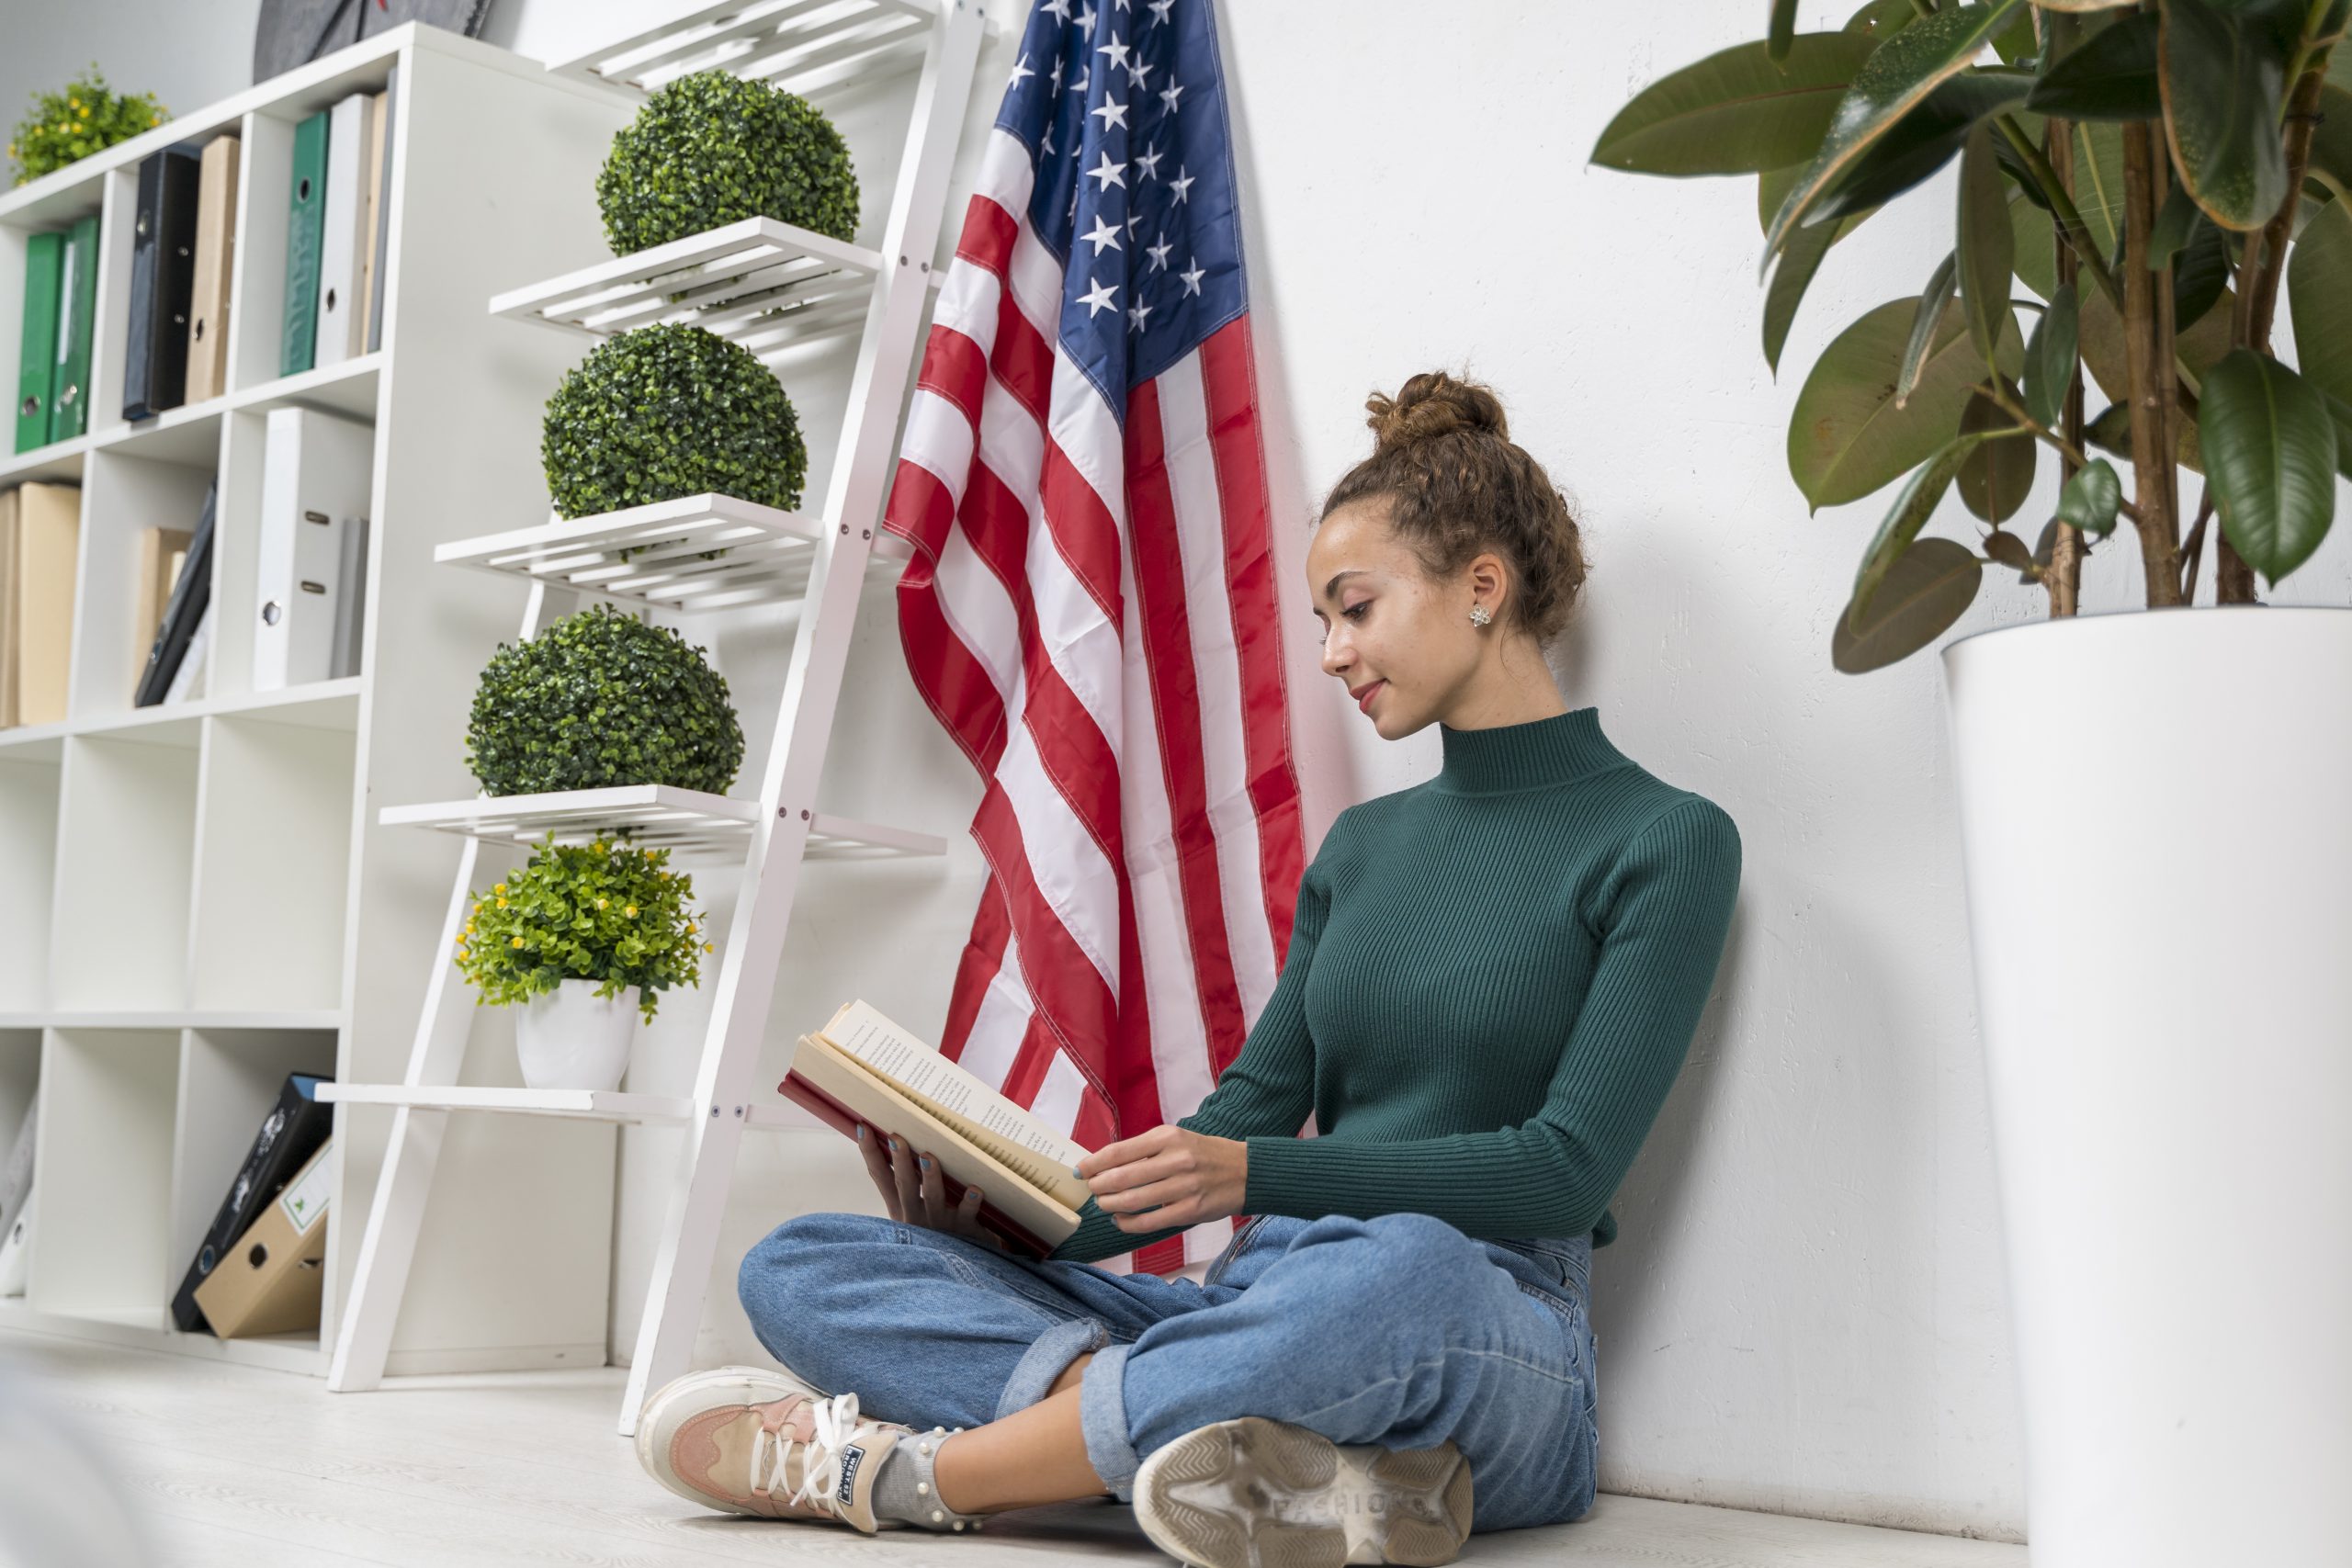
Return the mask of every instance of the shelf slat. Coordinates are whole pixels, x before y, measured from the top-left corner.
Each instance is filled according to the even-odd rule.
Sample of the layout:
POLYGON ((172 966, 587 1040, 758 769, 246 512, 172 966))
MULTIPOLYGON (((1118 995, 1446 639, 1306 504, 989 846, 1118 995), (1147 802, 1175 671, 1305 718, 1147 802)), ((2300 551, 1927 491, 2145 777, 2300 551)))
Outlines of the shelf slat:
POLYGON ((681 75, 721 67, 746 78, 766 80, 809 99, 902 72, 921 62, 925 44, 941 13, 928 0, 717 0, 548 66, 551 73, 588 83, 639 92, 650 92, 681 75))
MULTIPOLYGON (((428 828, 526 849, 536 847, 551 829, 561 844, 589 843, 603 830, 623 834, 641 847, 669 847, 682 858, 743 854, 760 809, 757 803, 667 785, 641 784, 524 795, 481 796, 464 801, 387 807, 379 816, 382 825, 428 828)), ((865 860, 945 853, 944 838, 877 823, 819 813, 811 821, 806 860, 865 860)))
MULTIPOLYGON (((823 525, 821 520, 718 494, 708 493, 445 544, 436 548, 435 559, 627 602, 681 611, 707 611, 798 600, 805 592, 823 525)), ((912 551, 901 537, 884 530, 867 553, 867 571, 901 566, 912 551)))
POLYGON ((873 278, 884 265, 879 253, 766 217, 754 216, 497 295, 489 303, 492 316, 539 323, 600 337, 662 322, 691 322, 765 354, 796 343, 854 329, 863 321, 873 278))
POLYGON ((553 1116, 620 1122, 684 1124, 691 1114, 691 1102, 684 1098, 613 1091, 381 1084, 321 1084, 318 1090, 321 1100, 338 1103, 553 1116))
POLYGON ((558 844, 589 843, 605 829, 626 834, 639 847, 672 849, 682 855, 729 852, 740 856, 759 810, 757 803, 658 784, 477 798, 471 800, 386 807, 379 815, 382 825, 427 828, 526 849, 537 847, 551 829, 558 844))

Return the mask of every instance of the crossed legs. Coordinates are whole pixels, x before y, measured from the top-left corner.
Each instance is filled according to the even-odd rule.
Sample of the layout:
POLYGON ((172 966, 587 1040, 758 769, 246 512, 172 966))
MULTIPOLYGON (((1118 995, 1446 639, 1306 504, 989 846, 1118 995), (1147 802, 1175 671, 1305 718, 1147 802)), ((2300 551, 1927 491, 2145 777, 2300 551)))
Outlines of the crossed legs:
POLYGON ((935 1476, 941 1502, 958 1512, 987 1514, 1073 1499, 1111 1495, 1112 1489, 1096 1474, 1088 1458, 1080 1418, 1080 1378, 1092 1353, 1080 1356, 1054 1382, 1046 1399, 1001 1419, 958 1433, 939 1447, 935 1476))

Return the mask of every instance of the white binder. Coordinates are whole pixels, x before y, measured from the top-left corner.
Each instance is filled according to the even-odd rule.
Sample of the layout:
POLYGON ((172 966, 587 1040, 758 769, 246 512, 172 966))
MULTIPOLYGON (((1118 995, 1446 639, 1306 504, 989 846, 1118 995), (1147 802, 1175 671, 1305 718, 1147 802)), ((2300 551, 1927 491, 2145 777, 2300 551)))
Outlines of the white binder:
POLYGON ((337 364, 364 352, 361 257, 368 197, 365 178, 374 122, 370 94, 353 93, 334 104, 330 119, 313 367, 337 364))
POLYGON ((334 670, 338 601, 342 595, 344 540, 352 520, 368 512, 373 464, 372 426, 303 408, 280 408, 268 414, 261 503, 255 624, 254 627, 253 687, 264 691, 329 679, 334 670))

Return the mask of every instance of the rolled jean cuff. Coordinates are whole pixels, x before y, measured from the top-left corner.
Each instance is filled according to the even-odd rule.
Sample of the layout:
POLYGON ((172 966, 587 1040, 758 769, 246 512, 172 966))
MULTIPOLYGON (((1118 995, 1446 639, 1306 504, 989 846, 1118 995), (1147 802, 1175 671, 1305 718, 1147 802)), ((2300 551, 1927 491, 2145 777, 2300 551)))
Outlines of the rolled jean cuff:
POLYGON ((1080 1396, 1081 1432, 1090 1464, 1120 1503, 1132 1503, 1140 1459, 1129 1437, 1124 1394, 1124 1366, 1133 1345, 1123 1342, 1097 1350, 1082 1374, 1080 1396))
POLYGON ((1090 1351, 1100 1352, 1109 1341, 1108 1330, 1099 1319, 1085 1317, 1062 1321, 1039 1337, 1018 1359, 1001 1393, 994 1419, 1001 1419, 1043 1400, 1057 1379, 1078 1357, 1090 1351))

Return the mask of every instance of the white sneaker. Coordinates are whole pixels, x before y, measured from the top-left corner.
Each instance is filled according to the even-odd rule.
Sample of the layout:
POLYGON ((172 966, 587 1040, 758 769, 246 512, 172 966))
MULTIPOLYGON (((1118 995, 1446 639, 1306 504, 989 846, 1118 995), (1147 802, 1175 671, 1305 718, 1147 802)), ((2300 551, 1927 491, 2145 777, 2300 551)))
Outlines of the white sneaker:
POLYGON ((1453 1562, 1471 1529, 1473 1488, 1469 1467, 1452 1440, 1424 1450, 1398 1450, 1377 1445, 1340 1445, 1295 1425, 1252 1416, 1205 1425, 1152 1451, 1139 1467, 1132 1503, 1144 1532, 1165 1552, 1198 1568, 1261 1568, 1261 1564, 1403 1564, 1429 1568, 1453 1562))

